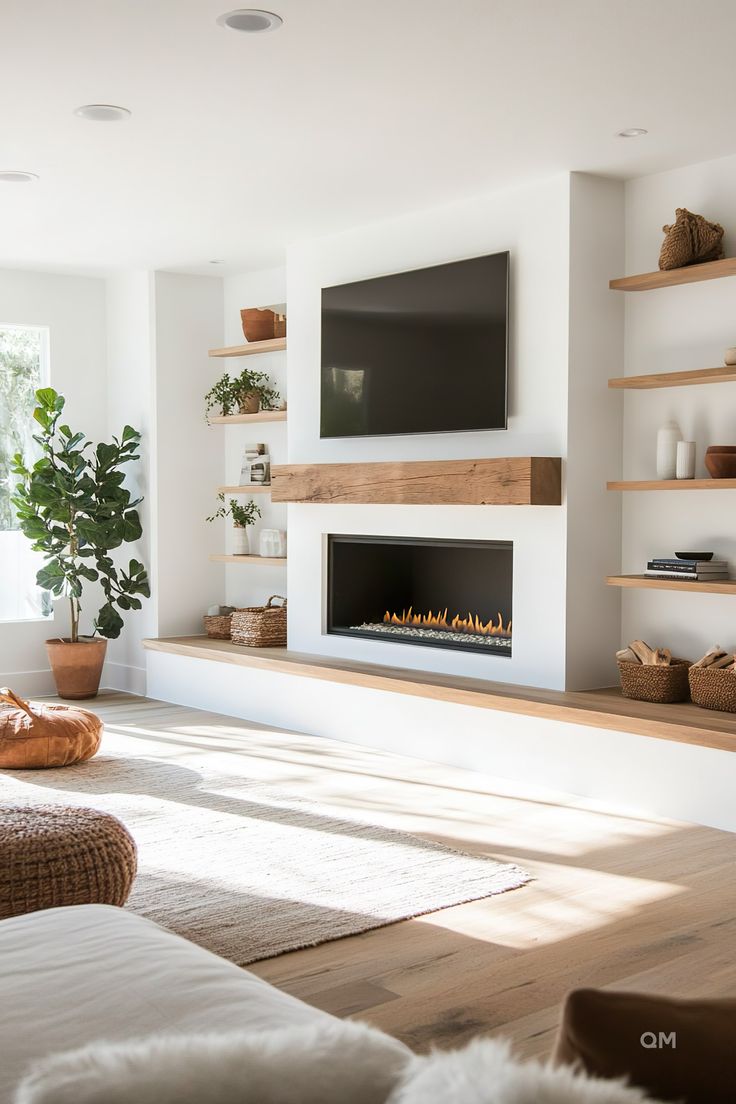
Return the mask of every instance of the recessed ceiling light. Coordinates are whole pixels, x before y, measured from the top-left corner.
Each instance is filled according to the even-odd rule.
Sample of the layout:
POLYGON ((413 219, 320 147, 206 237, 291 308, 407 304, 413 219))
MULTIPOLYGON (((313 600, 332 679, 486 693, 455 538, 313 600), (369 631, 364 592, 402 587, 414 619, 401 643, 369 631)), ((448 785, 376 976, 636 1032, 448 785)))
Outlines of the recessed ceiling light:
POLYGON ((0 182, 11 183, 29 183, 39 180, 38 174, 26 171, 14 170, 0 170, 0 182))
POLYGON ((624 129, 618 132, 616 136, 624 138, 632 138, 642 136, 648 133, 646 129, 638 127, 633 127, 624 129))
POLYGON ((257 9, 238 9, 222 14, 217 20, 218 25, 241 32, 254 34, 273 31, 279 28, 283 22, 282 18, 274 13, 257 9))
POLYGON ((106 104, 88 104, 81 106, 74 111, 75 115, 88 121, 109 122, 114 122, 126 120, 131 116, 131 111, 121 106, 106 104))
POLYGON ((225 261, 221 259, 213 259, 208 262, 212 265, 221 265, 225 263, 225 261))

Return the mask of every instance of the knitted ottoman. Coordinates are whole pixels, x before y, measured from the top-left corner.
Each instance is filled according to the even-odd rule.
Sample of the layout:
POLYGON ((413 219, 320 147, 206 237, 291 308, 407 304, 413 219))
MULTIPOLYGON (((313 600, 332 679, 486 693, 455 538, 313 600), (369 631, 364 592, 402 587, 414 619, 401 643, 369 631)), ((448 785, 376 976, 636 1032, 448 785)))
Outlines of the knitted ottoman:
POLYGON ((0 919, 54 907, 96 903, 122 906, 128 897, 136 871, 136 845, 124 825, 113 816, 93 809, 62 806, 0 806, 0 919))

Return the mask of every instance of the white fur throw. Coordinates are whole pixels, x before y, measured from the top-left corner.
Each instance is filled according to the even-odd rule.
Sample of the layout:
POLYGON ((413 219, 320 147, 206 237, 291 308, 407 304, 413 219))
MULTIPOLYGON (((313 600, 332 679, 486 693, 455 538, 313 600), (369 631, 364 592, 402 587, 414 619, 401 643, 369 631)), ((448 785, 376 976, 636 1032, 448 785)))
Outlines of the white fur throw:
POLYGON ((627 1087, 619 1082, 593 1079, 564 1067, 556 1068, 534 1062, 521 1063, 513 1058, 509 1044, 504 1041, 479 1039, 472 1042, 462 1051, 435 1052, 426 1057, 412 1058, 405 1067, 399 1083, 389 1097, 387 1104, 508 1104, 657 1104, 637 1089, 627 1087))
POLYGON ((477 1039, 463 1050, 411 1057, 397 1041, 367 1026, 349 1021, 257 1033, 163 1038, 115 1044, 96 1043, 81 1050, 49 1058, 39 1065, 20 1086, 14 1104, 656 1104, 639 1091, 617 1082, 594 1080, 565 1068, 555 1069, 535 1062, 521 1063, 513 1058, 507 1042, 477 1039))
POLYGON ((219 1036, 167 1037, 113 1044, 95 1043, 87 1048, 45 1059, 20 1085, 15 1104, 347 1104, 383 1104, 408 1058, 406 1049, 390 1037, 363 1024, 338 1021, 257 1033, 232 1033, 219 1036))

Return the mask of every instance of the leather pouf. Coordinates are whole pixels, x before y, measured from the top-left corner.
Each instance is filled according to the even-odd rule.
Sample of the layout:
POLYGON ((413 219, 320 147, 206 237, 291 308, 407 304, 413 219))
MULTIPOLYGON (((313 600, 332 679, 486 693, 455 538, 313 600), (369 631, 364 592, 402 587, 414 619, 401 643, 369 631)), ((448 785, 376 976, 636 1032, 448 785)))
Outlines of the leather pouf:
POLYGON ((136 846, 126 827, 112 815, 97 810, 81 807, 40 805, 16 806, 0 806, 0 919, 49 908, 98 903, 122 907, 130 893, 137 866, 136 846))
POLYGON ((0 702, 7 702, 16 708, 0 710, 0 769, 41 769, 67 766, 92 757, 99 748, 104 724, 94 713, 78 707, 25 702, 8 689, 3 687, 0 691, 0 702))

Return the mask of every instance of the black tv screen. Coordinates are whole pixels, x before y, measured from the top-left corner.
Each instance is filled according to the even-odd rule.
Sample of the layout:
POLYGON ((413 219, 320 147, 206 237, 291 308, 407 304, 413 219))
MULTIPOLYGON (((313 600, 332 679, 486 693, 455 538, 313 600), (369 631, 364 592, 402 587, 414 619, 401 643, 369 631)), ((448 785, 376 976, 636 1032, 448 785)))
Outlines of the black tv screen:
POLYGON ((504 252, 322 289, 321 370, 321 434, 323 438, 506 429, 507 409, 508 253, 504 252))

